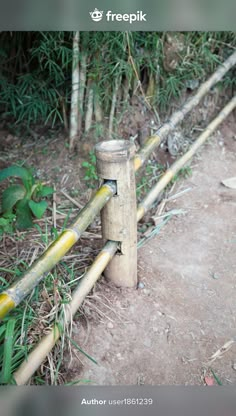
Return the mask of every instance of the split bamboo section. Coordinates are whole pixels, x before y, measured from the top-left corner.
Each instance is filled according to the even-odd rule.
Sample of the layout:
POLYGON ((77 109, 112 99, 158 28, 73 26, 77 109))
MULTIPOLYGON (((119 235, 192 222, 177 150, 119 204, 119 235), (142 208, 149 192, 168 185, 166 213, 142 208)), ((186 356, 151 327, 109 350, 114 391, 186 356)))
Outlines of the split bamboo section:
MULTIPOLYGON (((71 302, 67 306, 65 313, 59 324, 55 323, 53 328, 39 343, 28 356, 27 360, 23 362, 16 372, 12 375, 17 385, 22 385, 26 384, 47 356, 61 336, 60 328, 63 328, 71 322, 75 314, 85 298, 109 263, 114 257, 118 249, 119 243, 115 241, 108 241, 104 246, 92 265, 73 293, 71 302)), ((236 95, 224 108, 219 114, 208 126, 202 134, 198 138, 191 147, 188 152, 184 155, 170 167, 138 207, 137 212, 137 223, 153 203, 160 193, 171 180, 178 171, 189 161, 199 148, 225 119, 236 106, 236 95)))
POLYGON ((159 128, 155 135, 148 138, 143 148, 136 154, 134 162, 136 171, 143 165, 155 148, 159 146, 162 141, 166 138, 168 134, 174 130, 177 126, 192 109, 198 105, 200 101, 203 97, 216 83, 220 81, 225 74, 236 64, 236 50, 215 72, 209 79, 200 86, 197 93, 186 102, 182 108, 174 113, 170 118, 163 126, 159 128))
POLYGON ((140 220, 155 201, 160 193, 173 178, 180 169, 189 161, 199 148, 209 137, 236 106, 236 95, 231 100, 218 115, 208 126, 205 130, 198 138, 191 147, 181 158, 171 165, 171 167, 166 171, 162 177, 147 195, 139 205, 137 211, 137 222, 140 220))
POLYGON ((136 189, 134 165, 135 145, 128 140, 111 140, 98 143, 95 147, 95 151, 97 163, 97 172, 102 181, 111 178, 116 181, 117 189, 116 195, 104 206, 101 212, 102 237, 104 242, 110 240, 119 242, 119 251, 115 255, 104 272, 105 277, 119 287, 137 287, 137 228, 136 213, 137 209, 136 196, 136 189), (130 216, 127 221, 127 214, 130 216))
POLYGON ((0 320, 10 311, 19 304, 48 273, 78 240, 89 225, 109 200, 116 192, 116 181, 107 181, 96 193, 86 206, 81 210, 73 224, 60 235, 46 250, 32 266, 24 273, 22 277, 5 291, 0 294, 0 320))
POLYGON ((98 255, 88 271, 79 284, 73 293, 71 301, 66 307, 64 317, 57 323, 55 323, 53 329, 46 335, 42 339, 39 343, 28 356, 27 358, 13 375, 13 377, 17 385, 23 385, 27 383, 30 378, 36 371, 52 349, 61 336, 60 328, 63 328, 67 325, 69 325, 78 309, 81 305, 84 299, 88 294, 108 264, 115 254, 118 246, 118 243, 112 241, 108 241, 98 255))

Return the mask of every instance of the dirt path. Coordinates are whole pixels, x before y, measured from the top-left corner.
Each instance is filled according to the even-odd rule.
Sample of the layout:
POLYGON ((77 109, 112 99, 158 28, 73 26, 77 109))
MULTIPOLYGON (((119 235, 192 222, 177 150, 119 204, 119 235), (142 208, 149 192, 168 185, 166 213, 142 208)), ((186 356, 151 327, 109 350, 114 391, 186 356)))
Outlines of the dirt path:
POLYGON ((87 319, 80 321, 74 329, 74 338, 85 351, 96 359, 99 365, 94 364, 82 355, 76 356, 67 364, 67 380, 88 379, 99 385, 138 384, 203 384, 204 375, 210 374, 210 367, 223 384, 236 383, 236 342, 219 358, 209 365, 209 357, 230 340, 236 340, 236 195, 236 191, 221 186, 221 180, 236 175, 236 146, 234 117, 232 116, 216 134, 214 139, 202 149, 192 162, 193 173, 191 177, 176 184, 174 194, 187 188, 192 189, 181 197, 168 203, 165 211, 175 208, 185 210, 185 214, 174 218, 165 226, 160 235, 151 240, 139 250, 139 279, 146 286, 137 290, 124 290, 112 287, 103 280, 96 286, 92 296, 86 300, 84 307, 87 319))

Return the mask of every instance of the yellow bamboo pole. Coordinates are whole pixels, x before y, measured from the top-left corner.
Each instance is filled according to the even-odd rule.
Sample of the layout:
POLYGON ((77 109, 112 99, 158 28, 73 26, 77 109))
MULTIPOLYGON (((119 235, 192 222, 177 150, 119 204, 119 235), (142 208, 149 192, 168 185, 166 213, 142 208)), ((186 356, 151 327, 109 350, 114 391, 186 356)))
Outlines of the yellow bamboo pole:
POLYGON ((168 134, 176 128, 176 127, 193 108, 197 106, 200 101, 203 97, 216 83, 220 81, 223 76, 236 64, 236 51, 221 65, 220 65, 213 75, 205 82, 201 85, 196 94, 188 100, 180 110, 176 111, 164 125, 157 130, 156 134, 148 138, 147 139, 145 145, 137 153, 134 160, 135 170, 136 171, 142 166, 156 147, 166 138, 168 134))
POLYGON ((23 275, 18 281, 14 283, 6 290, 0 294, 0 320, 10 311, 20 303, 32 290, 61 259, 78 240, 83 232, 93 220, 112 196, 116 193, 116 183, 112 181, 107 181, 96 193, 92 199, 88 203, 80 212, 73 224, 69 228, 62 232, 60 236, 53 242, 39 258, 23 275))
POLYGON ((137 211, 137 222, 143 217, 145 213, 151 206, 157 198, 160 193, 173 178, 180 169, 189 161, 199 148, 209 137, 216 129, 219 125, 230 113, 234 109, 236 105, 236 95, 231 100, 218 115, 208 126, 204 131, 198 138, 191 147, 180 159, 173 163, 169 169, 165 173, 157 183, 151 190, 139 205, 137 211))
POLYGON ((61 336, 60 328, 70 323, 73 317, 85 298, 92 288, 97 280, 117 251, 118 243, 110 241, 105 244, 88 271, 79 284, 73 293, 71 302, 66 307, 64 319, 61 319, 60 324, 55 323, 53 329, 45 336, 42 339, 39 343, 28 356, 26 361, 24 361, 13 375, 13 377, 17 385, 23 385, 27 383, 30 378, 38 368, 47 356, 61 336))
MULTIPOLYGON (((139 221, 161 192, 173 177, 196 152, 198 149, 209 137, 236 106, 236 95, 224 108, 219 114, 208 126, 191 147, 189 151, 171 166, 144 199, 138 207, 137 212, 137 222, 139 221)), ((71 301, 67 307, 64 318, 61 322, 61 326, 64 327, 64 324, 68 324, 75 314, 82 302, 111 260, 118 249, 119 242, 108 241, 105 245, 84 277, 73 293, 71 301)), ((13 376, 17 385, 21 385, 26 384, 31 377, 47 356, 61 336, 58 325, 56 323, 53 329, 39 343, 28 356, 27 360, 23 362, 13 376)))

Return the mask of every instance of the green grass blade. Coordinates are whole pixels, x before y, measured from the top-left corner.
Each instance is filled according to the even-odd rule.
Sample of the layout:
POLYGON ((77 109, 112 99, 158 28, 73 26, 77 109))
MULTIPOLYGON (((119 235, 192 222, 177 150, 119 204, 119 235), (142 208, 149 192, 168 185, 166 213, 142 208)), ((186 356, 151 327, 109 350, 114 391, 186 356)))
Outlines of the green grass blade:
POLYGON ((77 380, 73 380, 75 381, 68 382, 63 385, 67 386, 71 386, 79 384, 85 384, 94 383, 94 381, 93 380, 83 379, 79 379, 77 380))
POLYGON ((7 326, 2 324, 0 328, 0 339, 1 341, 1 336, 4 334, 6 327, 7 326))
POLYGON ((217 383, 217 384, 222 386, 223 384, 221 381, 214 372, 212 368, 210 369, 211 371, 213 376, 217 383))
POLYGON ((6 326, 5 338, 4 342, 3 361, 1 380, 2 384, 6 384, 10 381, 11 375, 11 367, 13 348, 13 339, 14 331, 16 320, 14 319, 9 319, 6 326))
POLYGON ((97 361, 83 350, 84 349, 81 349, 77 343, 71 338, 66 334, 66 336, 79 352, 83 353, 84 355, 94 363, 98 365, 97 361))

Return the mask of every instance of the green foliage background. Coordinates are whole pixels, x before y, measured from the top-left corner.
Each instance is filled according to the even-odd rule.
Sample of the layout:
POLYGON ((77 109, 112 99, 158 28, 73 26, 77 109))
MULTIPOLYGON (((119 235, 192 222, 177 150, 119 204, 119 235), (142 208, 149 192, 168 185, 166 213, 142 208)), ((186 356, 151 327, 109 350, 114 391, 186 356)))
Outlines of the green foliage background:
MULTIPOLYGON (((231 32, 183 32, 186 48, 181 52, 178 65, 174 71, 170 72, 166 71, 164 63, 165 59, 164 45, 166 38, 166 32, 81 32, 79 60, 84 52, 87 56, 87 79, 93 80, 93 87, 100 98, 104 114, 108 114, 111 105, 112 91, 116 78, 120 77, 122 84, 126 79, 130 86, 130 96, 135 88, 135 78, 134 69, 130 61, 128 51, 128 43, 135 66, 142 82, 144 77, 148 78, 152 75, 157 78, 159 84, 156 91, 155 102, 159 109, 165 110, 171 98, 180 96, 186 80, 196 79, 203 81, 214 68, 228 56, 236 46, 236 34, 231 32)), ((58 121, 63 123, 63 105, 68 116, 70 108, 71 88, 72 50, 73 32, 0 32, 0 111, 3 117, 12 117, 15 123, 23 122, 27 124, 42 122, 54 125, 58 121)), ((235 78, 229 75, 224 80, 224 85, 231 86, 235 85, 235 78)))

